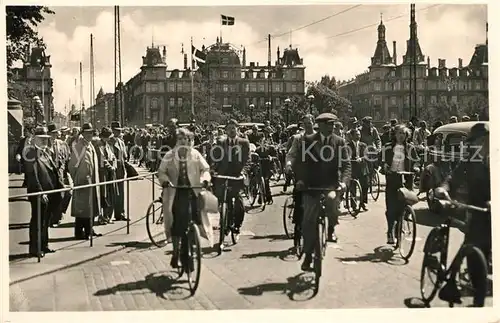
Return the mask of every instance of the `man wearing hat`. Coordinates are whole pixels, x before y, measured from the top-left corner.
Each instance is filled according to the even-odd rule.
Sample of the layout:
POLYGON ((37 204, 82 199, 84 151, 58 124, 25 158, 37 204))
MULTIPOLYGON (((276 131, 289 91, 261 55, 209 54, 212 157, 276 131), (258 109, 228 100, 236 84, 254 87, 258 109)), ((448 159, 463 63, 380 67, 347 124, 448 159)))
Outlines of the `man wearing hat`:
MULTIPOLYGON (((466 203, 472 205, 482 208, 486 208, 490 210, 491 198, 489 138, 489 127, 488 123, 477 123, 471 129, 467 141, 469 148, 469 154, 470 158, 461 160, 458 165, 451 174, 440 187, 435 189, 435 197, 449 199, 451 194, 452 198, 462 186, 468 188, 466 203)), ((491 219, 491 211, 486 212, 475 211, 471 210, 468 222, 468 229, 465 235, 465 242, 479 248, 486 258, 488 264, 491 259, 492 236, 491 219)), ((480 262, 471 255, 467 260, 469 274, 473 289, 477 291, 474 296, 474 306, 479 307, 484 307, 484 298, 487 288, 484 278, 480 262)), ((455 279, 452 279, 440 290, 439 297, 445 301, 457 303, 460 299, 460 293, 456 285, 455 279)))
MULTIPOLYGON (((81 135, 73 141, 71 149, 71 155, 68 167, 75 186, 79 186, 99 183, 99 164, 97 152, 92 142, 94 129, 91 123, 82 124, 81 135)), ((91 218, 99 217, 101 213, 101 206, 100 193, 101 187, 97 187, 74 190, 71 206, 71 214, 75 219, 75 239, 88 239, 90 235, 99 236, 96 232, 91 229, 91 218)))
MULTIPOLYGON (((104 182, 116 180, 117 159, 113 151, 110 141, 113 136, 111 129, 107 127, 103 127, 100 133, 100 140, 93 143, 97 153, 99 164, 99 170, 100 182, 104 182)), ((116 183, 112 184, 108 184, 102 187, 101 188, 101 200, 103 213, 103 217, 99 220, 100 224, 112 223, 113 222, 112 218, 115 206, 114 204, 116 195, 118 190, 116 183)))
MULTIPOLYGON (((70 156, 70 150, 67 143, 57 138, 59 134, 59 131, 54 123, 49 123, 47 127, 51 138, 49 139, 47 148, 55 164, 59 174, 65 184, 72 187, 72 180, 68 170, 68 164, 70 156)), ((63 215, 69 206, 69 203, 71 199, 71 192, 62 193, 63 197, 61 207, 52 214, 50 225, 53 227, 57 227, 59 225, 63 215)))
POLYGON ((357 117, 351 117, 349 120, 346 133, 347 132, 351 130, 359 127, 359 123, 357 117))
POLYGON ((458 121, 458 120, 456 116, 452 116, 449 118, 449 122, 450 124, 453 123, 457 123, 458 121))
POLYGON ((462 117, 461 121, 464 122, 470 121, 470 117, 466 115, 462 116, 462 117))
MULTIPOLYGON (((113 150, 113 152, 116 158, 116 179, 124 179, 126 174, 125 163, 128 157, 127 148, 124 141, 121 139, 123 127, 122 129, 120 122, 115 121, 111 123, 111 127, 113 134, 110 138, 109 142, 113 150)), ((117 191, 115 196, 114 207, 114 214, 115 220, 120 221, 126 221, 127 219, 124 212, 125 211, 124 207, 125 203, 124 194, 124 182, 119 182, 121 183, 117 183, 117 191)))
MULTIPOLYGON (((60 189, 64 187, 60 174, 56 165, 47 150, 48 143, 50 138, 47 128, 39 126, 35 129, 32 141, 32 145, 26 147, 25 152, 25 165, 26 171, 27 193, 34 193, 60 189)), ((61 193, 53 193, 51 194, 44 194, 39 197, 28 197, 31 204, 31 218, 29 228, 29 254, 32 256, 43 256, 47 253, 55 252, 48 247, 50 216, 59 210, 61 201, 61 193), (38 241, 38 212, 40 212, 41 218, 41 226, 40 230, 41 236, 41 251, 39 254, 37 245, 38 241), (40 211, 38 208, 38 198, 40 198, 40 211)))
MULTIPOLYGON (((212 148, 210 153, 213 161, 212 168, 217 174, 236 177, 241 176, 243 171, 247 172, 250 154, 250 144, 248 140, 237 136, 238 128, 238 122, 232 118, 226 125, 226 135, 218 139, 216 144, 212 148)), ((243 182, 229 181, 231 197, 235 198, 232 214, 234 218, 234 233, 238 239, 240 233, 240 229, 244 221, 245 211, 242 197, 240 192, 243 187, 243 182)), ((214 189, 219 200, 223 199, 223 180, 214 179, 214 189)))
POLYGON ((299 152, 291 162, 299 179, 295 185, 298 190, 306 189, 302 191, 303 213, 302 230, 304 241, 304 261, 301 267, 304 271, 309 271, 312 260, 312 253, 315 247, 315 242, 318 238, 317 225, 320 203, 320 195, 313 191, 307 191, 307 187, 316 188, 323 188, 331 190, 326 196, 326 210, 329 221, 327 240, 334 242, 338 241, 334 229, 338 222, 340 197, 343 193, 334 191, 335 187, 345 191, 351 176, 351 170, 350 155, 344 140, 333 133, 333 125, 337 118, 334 114, 324 113, 315 118, 319 129, 317 133, 305 136, 299 152))

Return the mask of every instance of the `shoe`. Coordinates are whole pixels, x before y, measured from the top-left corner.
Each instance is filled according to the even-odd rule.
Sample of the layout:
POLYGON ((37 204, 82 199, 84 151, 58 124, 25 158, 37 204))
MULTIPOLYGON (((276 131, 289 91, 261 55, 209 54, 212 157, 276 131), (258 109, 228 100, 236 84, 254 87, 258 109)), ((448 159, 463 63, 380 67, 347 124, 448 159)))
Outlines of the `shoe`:
POLYGON ((338 237, 336 235, 334 231, 334 227, 330 227, 328 228, 327 237, 327 241, 330 242, 336 243, 338 241, 338 237))
MULTIPOLYGON (((38 253, 37 250, 31 250, 30 248, 29 252, 29 256, 32 257, 38 257, 38 253)), ((42 250, 40 252, 40 258, 43 258, 45 256, 45 252, 43 251, 43 247, 42 250)))
POLYGON ((94 231, 92 233, 94 237, 101 237, 102 235, 103 234, 97 233, 94 231))
POLYGON ((301 266, 301 270, 304 271, 312 271, 311 265, 312 261, 312 255, 310 254, 306 254, 304 258, 304 260, 301 266))
POLYGON ((395 240, 392 233, 387 233, 387 244, 388 244, 392 245, 395 244, 395 240))
POLYGON ((368 209, 365 204, 361 204, 363 205, 360 205, 360 207, 363 211, 367 212, 365 211, 368 211, 368 209))
POLYGON ((42 250, 45 254, 50 253, 54 253, 57 251, 48 248, 48 247, 44 248, 42 250))
POLYGON ((170 266, 175 269, 177 269, 179 266, 179 261, 177 256, 172 256, 170 263, 170 266))
POLYGON ((462 304, 461 299, 461 295, 456 284, 455 280, 448 280, 445 285, 440 291, 438 295, 441 300, 451 303, 458 304, 462 304))

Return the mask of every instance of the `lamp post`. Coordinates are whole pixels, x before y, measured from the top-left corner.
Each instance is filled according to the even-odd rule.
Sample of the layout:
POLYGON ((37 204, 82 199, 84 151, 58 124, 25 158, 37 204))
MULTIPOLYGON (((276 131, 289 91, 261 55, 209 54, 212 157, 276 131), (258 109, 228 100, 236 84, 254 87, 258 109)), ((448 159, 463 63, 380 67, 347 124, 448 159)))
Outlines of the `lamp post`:
POLYGON ((253 111, 255 107, 254 104, 250 104, 249 106, 250 114, 250 121, 253 122, 253 111))
POLYGON ((265 103, 265 105, 267 109, 267 115, 269 121, 271 118, 270 110, 271 106, 271 101, 270 103, 269 101, 265 103))
POLYGON ((310 114, 313 114, 313 102, 315 98, 314 95, 310 94, 311 95, 307 96, 307 99, 309 103, 309 110, 310 114))
POLYGON ((289 120, 289 107, 291 103, 291 102, 290 98, 286 98, 284 101, 285 105, 285 122, 286 126, 288 126, 289 120))

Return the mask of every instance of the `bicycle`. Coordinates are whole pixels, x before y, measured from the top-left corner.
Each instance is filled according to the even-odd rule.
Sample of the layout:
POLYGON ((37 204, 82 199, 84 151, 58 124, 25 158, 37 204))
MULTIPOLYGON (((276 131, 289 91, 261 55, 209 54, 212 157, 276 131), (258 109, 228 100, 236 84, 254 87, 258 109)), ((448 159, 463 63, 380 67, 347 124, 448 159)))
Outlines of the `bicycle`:
MULTIPOLYGON (((233 197, 229 202, 227 194, 229 189, 228 183, 230 180, 235 181, 242 181, 244 178, 244 176, 235 177, 231 176, 213 174, 212 178, 224 179, 224 183, 223 185, 224 189, 222 197, 219 201, 220 216, 219 221, 219 238, 218 255, 222 254, 224 244, 226 235, 230 232, 233 244, 237 244, 236 236, 234 232, 233 223, 231 223, 229 218, 228 209, 233 211, 234 201, 233 197)), ((233 217, 231 217, 231 221, 234 221, 233 217)))
POLYGON ((374 201, 377 201, 379 197, 381 188, 380 179, 380 177, 378 172, 374 167, 369 175, 369 185, 368 187, 369 193, 374 201))
MULTIPOLYGON (((463 279, 470 282, 466 272, 461 272, 461 264, 469 257, 473 258, 480 264, 477 269, 482 272, 477 276, 482 278, 480 284, 487 286, 488 266, 486 258, 480 249, 463 241, 457 253, 448 267, 448 252, 450 228, 454 219, 449 213, 445 222, 431 230, 424 244, 424 256, 421 270, 420 285, 421 298, 428 307, 443 284, 457 284, 456 279, 463 279), (425 279, 429 277, 431 288, 427 294, 425 279), (435 275, 435 277, 430 276, 435 275)), ((437 199, 431 190, 429 195, 434 199, 440 202, 443 207, 470 210, 481 212, 490 212, 489 208, 483 208, 448 199, 441 200, 437 199)), ((461 304, 461 299, 448 301, 449 307, 453 307, 454 303, 461 304)), ((480 295, 474 295, 484 300, 486 297, 486 288, 484 288, 484 293, 480 295)), ((473 294, 479 293, 473 290, 473 294)))
MULTIPOLYGON (((191 295, 194 295, 199 285, 201 270, 201 253, 200 232, 197 224, 192 219, 193 211, 190 206, 188 208, 189 220, 187 228, 179 242, 180 242, 177 252, 178 252, 177 256, 181 261, 181 266, 177 267, 179 278, 185 273, 186 273, 191 295)), ((202 186, 197 187, 193 186, 179 186, 169 185, 169 187, 180 190, 193 189, 206 189, 202 186)))
POLYGON ((151 202, 147 209, 146 218, 146 227, 148 236, 151 241, 155 246, 160 248, 164 247, 167 243, 166 237, 164 235, 165 231, 164 227, 163 208, 163 203, 161 195, 160 197, 156 199, 151 202), (157 238, 162 235, 166 238, 165 239, 157 238), (158 217, 156 217, 158 211, 159 213, 158 217))
MULTIPOLYGON (((405 261, 409 261, 410 258, 413 254, 416 242, 416 235, 417 231, 416 220, 416 215, 414 210, 412 206, 414 203, 409 200, 411 199, 403 199, 401 202, 405 204, 402 211, 397 220, 395 229, 396 243, 394 246, 394 250, 398 250, 399 254, 405 261), (402 244, 406 241, 409 241, 408 249, 402 244)), ((416 174, 413 172, 402 171, 397 173, 398 175, 403 176, 407 175, 412 176, 416 174)), ((400 193, 404 194, 403 188, 400 188, 400 193)), ((417 196, 417 203, 418 201, 418 194, 417 196)), ((413 181, 413 178, 410 180, 413 181)))
POLYGON ((318 217, 317 226, 317 236, 313 253, 313 270, 315 274, 315 294, 317 294, 319 290, 319 286, 320 278, 322 274, 322 261, 326 254, 327 240, 328 216, 327 218, 326 213, 326 197, 325 192, 328 193, 332 191, 339 192, 342 190, 339 188, 334 189, 328 188, 323 188, 309 187, 301 190, 301 192, 313 191, 320 192, 320 212, 318 217))
POLYGON ((351 216, 355 217, 359 214, 361 207, 362 198, 363 198, 362 194, 362 190, 360 182, 356 179, 351 178, 349 184, 348 188, 345 193, 345 207, 348 211, 351 216))
POLYGON ((258 162, 255 162, 252 169, 249 181, 248 189, 248 193, 247 193, 251 208, 259 198, 261 201, 261 210, 264 211, 266 207, 266 197, 265 182, 262 171, 262 160, 272 160, 272 157, 268 157, 262 158, 260 156, 258 162))
POLYGON ((303 252, 303 237, 301 233, 301 219, 294 219, 295 207, 302 207, 301 205, 297 206, 294 196, 293 195, 288 197, 285 201, 283 208, 283 223, 286 236, 290 239, 294 239, 294 245, 293 247, 296 255, 299 260, 301 259, 303 252))

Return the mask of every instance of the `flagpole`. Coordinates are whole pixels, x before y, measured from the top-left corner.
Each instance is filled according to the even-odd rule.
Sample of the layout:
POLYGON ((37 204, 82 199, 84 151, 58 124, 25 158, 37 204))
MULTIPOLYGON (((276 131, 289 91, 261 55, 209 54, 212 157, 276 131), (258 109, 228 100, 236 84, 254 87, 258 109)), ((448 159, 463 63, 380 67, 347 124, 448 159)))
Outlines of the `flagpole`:
POLYGON ((193 49, 192 51, 193 45, 193 37, 191 37, 191 78, 191 113, 194 118, 194 68, 193 49))

